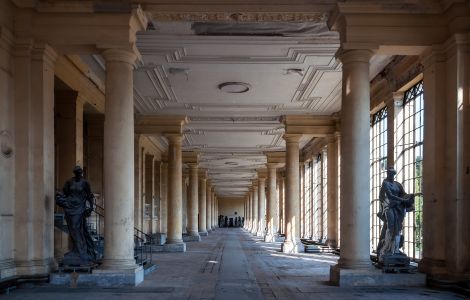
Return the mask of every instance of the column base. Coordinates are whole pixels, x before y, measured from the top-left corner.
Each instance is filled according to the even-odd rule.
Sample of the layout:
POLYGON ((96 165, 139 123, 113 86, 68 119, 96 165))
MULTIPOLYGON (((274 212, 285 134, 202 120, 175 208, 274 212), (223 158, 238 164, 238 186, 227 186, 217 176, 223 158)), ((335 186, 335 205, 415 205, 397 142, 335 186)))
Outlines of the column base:
POLYGON ((438 276, 445 275, 449 272, 447 272, 446 263, 444 260, 438 260, 424 257, 419 263, 418 266, 418 270, 421 272, 425 273, 429 276, 438 276))
POLYGON ((208 232, 206 231, 202 232, 199 232, 199 235, 202 236, 208 236, 208 232))
POLYGON ((129 270, 135 270, 137 267, 135 259, 131 258, 132 259, 108 259, 104 258, 102 264, 99 269, 103 271, 103 273, 106 269, 106 271, 117 272, 117 271, 130 272, 129 270))
POLYGON ((265 242, 271 243, 278 242, 278 238, 279 238, 277 235, 273 234, 266 234, 264 238, 264 242, 265 242))
POLYGON ((153 244, 160 245, 162 245, 166 243, 167 235, 166 233, 154 233, 156 234, 152 234, 153 244))
POLYGON ((50 259, 41 260, 19 261, 15 261, 16 269, 16 275, 30 275, 47 274, 56 269, 57 269, 57 265, 54 259, 50 257, 50 259))
POLYGON ((291 254, 299 253, 303 253, 304 251, 304 245, 299 241, 284 241, 282 245, 281 246, 281 252, 291 254))
POLYGON ((132 269, 94 269, 91 274, 85 273, 54 273, 50 274, 50 284, 60 286, 68 286, 73 288, 78 287, 115 287, 138 286, 144 279, 144 270, 142 266, 136 266, 132 269))
POLYGON ((261 237, 264 238, 265 234, 265 232, 258 231, 256 234, 257 237, 261 237))
POLYGON ((183 235, 183 242, 197 242, 201 241, 201 238, 199 234, 195 235, 192 234, 188 235, 183 235))
POLYGON ((327 245, 332 248, 335 248, 336 250, 337 246, 337 241, 333 239, 327 239, 326 244, 327 245))
POLYGON ((411 286, 420 287, 426 285, 426 278, 425 274, 419 273, 414 274, 396 273, 384 273, 380 270, 373 267, 360 269, 350 269, 342 268, 338 265, 330 267, 330 282, 334 285, 342 287, 377 286, 394 286, 398 287, 403 286, 411 286))
POLYGON ((10 260, 6 260, 0 261, 0 281, 3 279, 11 277, 16 275, 16 269, 14 261, 11 258, 10 260))

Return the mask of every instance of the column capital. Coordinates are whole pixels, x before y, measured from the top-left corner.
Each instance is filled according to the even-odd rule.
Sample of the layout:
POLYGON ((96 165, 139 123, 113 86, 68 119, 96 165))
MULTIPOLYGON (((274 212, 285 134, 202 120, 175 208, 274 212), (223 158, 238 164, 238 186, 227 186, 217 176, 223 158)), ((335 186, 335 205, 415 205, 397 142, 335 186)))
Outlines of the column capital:
POLYGON ((182 142, 183 135, 178 133, 172 133, 170 134, 166 134, 164 135, 168 140, 170 144, 181 144, 182 142))
POLYGON ((371 58, 374 53, 374 51, 369 49, 354 49, 346 50, 342 48, 340 48, 336 54, 336 57, 342 61, 343 65, 349 63, 358 62, 369 63, 369 62, 371 58))
POLYGON ((288 143, 299 143, 300 140, 302 136, 302 134, 284 134, 283 137, 287 144, 288 143))
POLYGON ((107 49, 102 52, 102 55, 106 62, 106 63, 111 62, 122 62, 127 63, 133 66, 137 58, 137 55, 133 52, 126 49, 112 48, 111 49, 107 49))
POLYGON ((187 163, 187 165, 191 171, 193 171, 198 172, 198 163, 187 163))
POLYGON ((54 65, 58 57, 58 55, 54 49, 48 45, 46 44, 35 44, 32 49, 32 59, 34 60, 38 60, 43 61, 48 64, 52 66, 54 65))
POLYGON ((268 170, 276 170, 279 166, 281 164, 277 163, 266 163, 266 166, 268 170))

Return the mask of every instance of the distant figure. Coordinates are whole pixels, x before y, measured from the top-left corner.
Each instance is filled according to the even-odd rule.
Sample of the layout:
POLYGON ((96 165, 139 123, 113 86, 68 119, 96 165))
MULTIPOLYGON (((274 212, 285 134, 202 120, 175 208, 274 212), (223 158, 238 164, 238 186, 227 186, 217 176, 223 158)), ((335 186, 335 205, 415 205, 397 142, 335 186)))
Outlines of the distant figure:
POLYGON ((56 201, 57 205, 63 208, 65 213, 65 217, 70 237, 73 245, 72 250, 65 254, 63 262, 66 265, 71 265, 88 266, 92 264, 96 261, 96 254, 93 241, 88 231, 86 218, 90 216, 94 205, 94 197, 91 191, 89 183, 83 177, 83 170, 79 165, 73 168, 74 177, 67 181, 63 188, 63 193, 56 194, 56 201))
POLYGON ((397 172, 392 168, 387 169, 387 177, 382 184, 379 197, 381 208, 377 215, 384 223, 381 233, 377 251, 380 261, 384 261, 384 256, 397 254, 404 255, 399 249, 401 246, 401 232, 403 225, 404 218, 406 213, 414 210, 414 195, 405 193, 402 185, 393 179, 397 172))
POLYGON ((246 218, 242 217, 241 226, 244 227, 244 223, 245 219, 246 218))
POLYGON ((228 218, 229 217, 225 216, 225 221, 224 219, 225 223, 224 221, 224 227, 228 227, 228 218))
POLYGON ((242 226, 241 223, 241 218, 240 215, 237 219, 237 227, 241 227, 242 226))

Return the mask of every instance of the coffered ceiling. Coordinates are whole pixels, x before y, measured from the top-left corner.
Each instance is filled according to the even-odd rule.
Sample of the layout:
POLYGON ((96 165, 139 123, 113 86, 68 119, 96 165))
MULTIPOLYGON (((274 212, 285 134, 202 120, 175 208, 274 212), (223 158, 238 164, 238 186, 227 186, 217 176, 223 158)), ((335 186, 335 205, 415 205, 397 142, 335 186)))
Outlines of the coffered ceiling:
MULTIPOLYGON (((155 22, 152 29, 139 34, 137 46, 143 57, 134 74, 135 107, 140 115, 188 115, 190 122, 185 128, 184 150, 193 150, 201 153, 200 167, 208 169, 209 176, 219 196, 244 196, 251 182, 256 176, 256 170, 265 167, 266 159, 263 153, 267 151, 284 151, 285 145, 281 135, 285 132, 279 118, 287 114, 330 115, 340 110, 341 75, 340 66, 334 55, 339 46, 338 33, 328 31, 325 23, 225 23, 155 22)), ((306 137, 301 141, 302 146, 309 141, 306 137)))
MULTIPOLYGON (((208 170, 209 177, 219 196, 241 197, 247 192, 252 180, 256 177, 256 171, 265 167, 266 159, 264 152, 269 151, 285 151, 285 144, 282 138, 285 129, 279 118, 284 115, 308 115, 329 116, 341 110, 341 66, 334 56, 339 46, 339 35, 327 29, 325 18, 320 16, 306 22, 207 22, 176 22, 153 20, 147 31, 138 33, 137 46, 142 56, 134 72, 135 114, 146 115, 188 115, 189 123, 184 127, 184 151, 196 151, 201 154, 200 167, 208 170)), ((371 62, 371 77, 375 76, 391 59, 387 56, 374 56, 371 62)), ((82 57, 99 76, 103 76, 105 68, 101 57, 82 57)), ((311 136, 301 139, 301 147, 308 143, 311 136)), ((152 136, 161 143, 167 143, 162 136, 152 136)))

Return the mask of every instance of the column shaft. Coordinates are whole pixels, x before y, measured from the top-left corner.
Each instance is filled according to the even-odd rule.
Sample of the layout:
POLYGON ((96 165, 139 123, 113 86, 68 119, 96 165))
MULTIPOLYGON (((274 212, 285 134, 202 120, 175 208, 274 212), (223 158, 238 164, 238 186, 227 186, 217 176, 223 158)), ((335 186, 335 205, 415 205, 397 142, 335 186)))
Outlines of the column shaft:
POLYGON ((160 167, 160 233, 167 234, 168 216, 168 163, 162 160, 160 167))
POLYGON ((265 187, 266 179, 262 177, 261 176, 258 180, 258 227, 257 236, 261 237, 265 238, 264 237, 266 233, 266 198, 265 187))
POLYGON ((182 153, 181 148, 182 134, 166 134, 169 141, 168 160, 168 217, 167 244, 176 244, 183 243, 182 236, 182 212, 183 208, 182 189, 182 153))
POLYGON ((198 168, 197 164, 191 164, 190 167, 189 191, 190 189, 188 204, 188 234, 195 236, 199 236, 198 231, 198 168))
POLYGON ((199 191, 198 189, 199 195, 199 225, 198 229, 199 233, 203 234, 207 234, 206 215, 206 200, 207 202, 206 191, 207 187, 206 186, 206 180, 207 179, 202 176, 200 176, 199 181, 199 191))
POLYGON ((212 230, 211 225, 211 214, 212 196, 212 187, 209 182, 208 184, 207 182, 206 195, 206 200, 207 198, 206 206, 206 228, 207 232, 210 232, 212 230))
POLYGON ((258 207, 259 209, 258 202, 258 187, 256 183, 253 184, 252 192, 252 196, 253 220, 253 224, 251 232, 252 234, 256 235, 258 231, 259 222, 258 215, 258 207))
POLYGON ((327 241, 326 243, 331 247, 336 248, 338 245, 338 183, 339 151, 338 142, 339 136, 331 139, 327 146, 327 157, 328 161, 327 170, 327 212, 327 225, 328 223, 327 241))
POLYGON ((369 61, 372 53, 368 50, 351 50, 343 53, 341 58, 343 63, 341 130, 342 137, 341 146, 341 159, 346 162, 341 167, 341 211, 344 212, 341 217, 341 256, 338 263, 340 267, 353 268, 370 267, 370 261, 369 200, 370 187, 369 182, 369 150, 370 138, 369 134, 370 126, 369 122, 370 104, 369 61))
POLYGON ((286 141, 286 182, 285 205, 285 228, 286 226, 285 234, 286 236, 285 241, 282 246, 282 251, 285 253, 297 253, 303 251, 303 247, 300 241, 300 200, 299 193, 300 189, 299 174, 299 142, 301 135, 284 134, 284 138, 286 141))
POLYGON ((267 182, 268 187, 267 192, 268 190, 267 197, 267 214, 266 212, 267 220, 267 232, 265 238, 265 242, 275 242, 277 234, 277 226, 276 221, 278 217, 277 206, 276 173, 276 167, 272 164, 268 164, 268 184, 267 182))
POLYGON ((134 133, 133 68, 133 64, 136 58, 134 54, 126 51, 116 50, 106 50, 103 54, 106 61, 106 92, 104 134, 104 182, 106 215, 105 220, 105 243, 103 268, 114 269, 130 269, 136 267, 134 257, 134 133))

